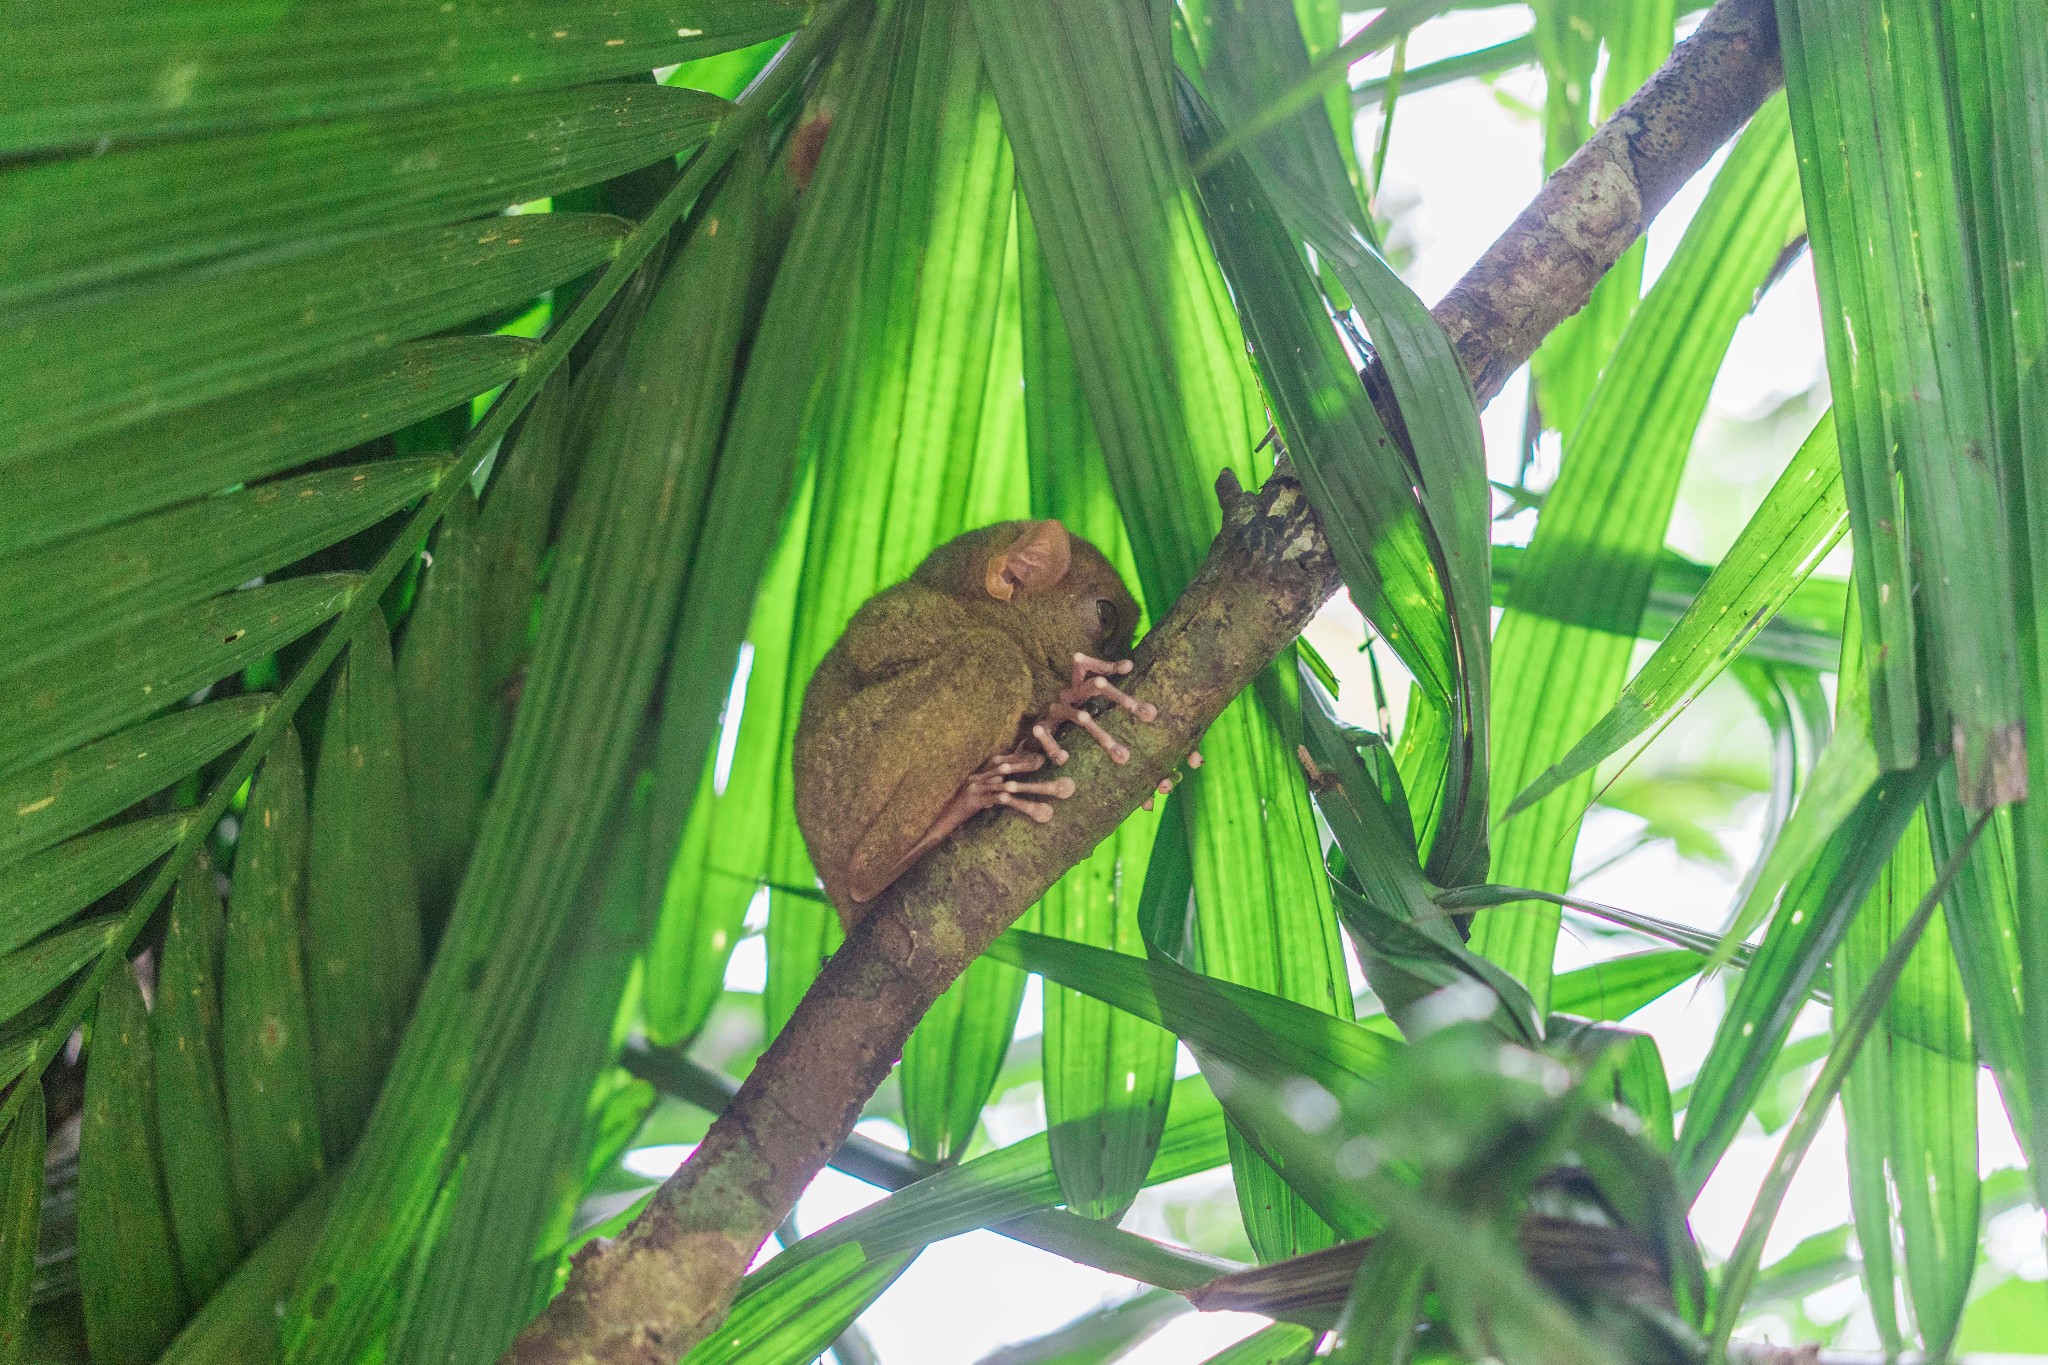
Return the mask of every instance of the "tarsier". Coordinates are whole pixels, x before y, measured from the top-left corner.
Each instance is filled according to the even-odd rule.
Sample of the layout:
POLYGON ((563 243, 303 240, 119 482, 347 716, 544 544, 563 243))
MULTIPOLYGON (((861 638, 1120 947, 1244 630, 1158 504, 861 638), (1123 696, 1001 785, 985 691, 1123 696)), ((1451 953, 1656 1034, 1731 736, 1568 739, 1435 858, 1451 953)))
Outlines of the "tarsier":
POLYGON ((1042 823, 1074 789, 1071 778, 1028 777, 1070 757, 1056 735, 1063 724, 1078 726, 1122 764, 1131 756, 1085 706, 1100 699, 1151 722, 1157 708, 1133 699, 1109 681, 1126 673, 1138 606, 1114 568, 1095 546, 1069 533, 1058 520, 1004 522, 962 535, 937 549, 907 579, 867 601, 820 664, 805 694, 794 749, 796 815, 815 869, 848 930, 862 918, 874 898, 973 815, 1000 805, 1042 823))

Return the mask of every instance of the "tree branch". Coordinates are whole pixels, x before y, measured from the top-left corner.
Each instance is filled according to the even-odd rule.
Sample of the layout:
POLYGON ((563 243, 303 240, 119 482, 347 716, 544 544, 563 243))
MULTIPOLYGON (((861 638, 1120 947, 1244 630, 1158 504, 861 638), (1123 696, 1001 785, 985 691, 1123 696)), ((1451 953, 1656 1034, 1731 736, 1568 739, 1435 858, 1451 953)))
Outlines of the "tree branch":
MULTIPOLYGON (((987 1227, 990 1231, 1079 1263, 1158 1287, 1184 1292, 1243 1268, 1223 1260, 1155 1241, 1061 1209, 1035 1210, 987 1227)), ((620 1060, 626 1070, 655 1086, 657 1090, 719 1115, 737 1094, 739 1084, 696 1063, 676 1049, 656 1047, 629 1042, 620 1060)), ((827 1165, 883 1189, 897 1191, 942 1169, 855 1132, 846 1137, 827 1165)))
POLYGON ((1650 220, 1783 82, 1774 11, 1766 0, 1720 0, 1652 78, 1552 175, 1526 209, 1432 311, 1458 351, 1483 407, 1551 330, 1584 305, 1593 287, 1646 228, 1650 220))
MULTIPOLYGON (((1018 820, 979 820, 930 854, 878 901, 830 962, 706 1138, 620 1239, 579 1252, 566 1288, 506 1353, 511 1365, 669 1365, 719 1324, 753 1255, 846 1137, 928 1007, 983 949, 1143 801, 1236 695, 1289 644, 1340 584, 1334 563, 1301 487, 1284 464, 1255 496, 1241 491, 1227 472, 1217 485, 1225 520, 1201 573, 1138 649, 1130 693, 1159 707, 1155 724, 1132 726, 1120 712, 1105 721, 1132 749, 1129 765, 1114 765, 1097 746, 1078 746, 1069 769, 1077 790, 1044 826, 1018 820)), ((1655 213, 1781 82, 1771 0, 1721 0, 1663 67, 1544 187, 1537 198, 1435 310, 1484 403, 1558 322, 1573 313, 1655 213)))

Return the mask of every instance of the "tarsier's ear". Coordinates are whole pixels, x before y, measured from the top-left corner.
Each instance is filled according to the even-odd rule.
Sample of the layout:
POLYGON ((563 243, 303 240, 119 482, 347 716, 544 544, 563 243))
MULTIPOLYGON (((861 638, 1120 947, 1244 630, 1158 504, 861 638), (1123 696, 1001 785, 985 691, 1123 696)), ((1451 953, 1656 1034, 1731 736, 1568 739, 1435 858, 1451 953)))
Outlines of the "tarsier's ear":
POLYGON ((1020 591, 1027 596, 1048 589, 1065 578, 1070 564, 1071 546, 1069 534, 1057 519, 1034 522, 1013 542, 990 557, 985 572, 985 587, 992 597, 1006 602, 1020 591))

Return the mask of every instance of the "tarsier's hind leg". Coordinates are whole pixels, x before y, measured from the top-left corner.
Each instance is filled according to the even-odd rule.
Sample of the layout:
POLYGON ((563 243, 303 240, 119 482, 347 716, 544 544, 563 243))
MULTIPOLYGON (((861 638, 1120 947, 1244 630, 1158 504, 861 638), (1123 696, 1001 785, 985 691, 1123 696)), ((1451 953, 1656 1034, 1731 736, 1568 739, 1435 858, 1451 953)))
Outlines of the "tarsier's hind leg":
POLYGON ((852 893, 860 901, 871 900, 968 819, 981 811, 1004 805, 1041 823, 1051 818, 1051 805, 1031 798, 1048 796, 1062 800, 1073 795, 1074 782, 1066 776, 1051 780, 1022 780, 1022 776, 1043 767, 1045 755, 1020 751, 995 757, 969 777, 941 810, 925 834, 889 866, 864 867, 856 855, 852 893))
MULTIPOLYGON (((1009 660, 996 648, 976 651, 969 662, 949 658, 918 663, 864 689, 848 702, 849 721, 841 735, 865 734, 869 740, 858 759, 865 779, 844 792, 847 799, 864 803, 841 825, 858 831, 849 852, 846 892, 856 901, 870 901, 923 854, 983 805, 963 810, 957 804, 968 788, 1013 742, 1030 696, 1030 674, 1021 659, 1009 660)), ((1021 796, 1027 793, 997 791, 993 796, 1021 796)))

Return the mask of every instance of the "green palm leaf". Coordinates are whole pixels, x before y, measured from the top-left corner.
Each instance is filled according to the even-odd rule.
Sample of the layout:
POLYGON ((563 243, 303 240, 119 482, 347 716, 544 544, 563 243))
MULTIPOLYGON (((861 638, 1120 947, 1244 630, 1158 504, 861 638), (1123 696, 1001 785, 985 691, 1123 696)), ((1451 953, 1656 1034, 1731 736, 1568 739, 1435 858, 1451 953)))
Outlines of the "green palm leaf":
POLYGON ((0 70, 0 152, 343 117, 493 91, 537 90, 638 73, 786 34, 809 19, 813 6, 772 0, 581 0, 567 5, 525 0, 480 9, 414 5, 405 0, 329 0, 293 13, 290 23, 255 23, 237 0, 183 0, 138 10, 12 0, 0 17, 12 38, 0 70))

